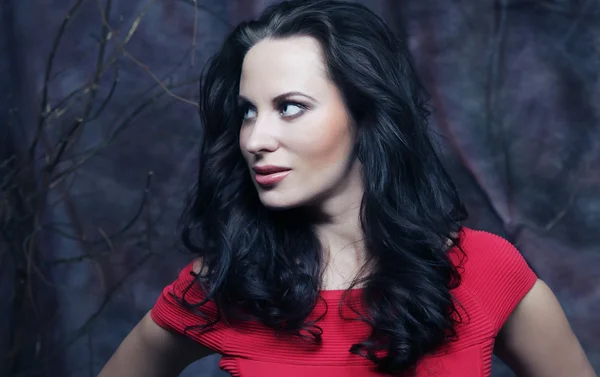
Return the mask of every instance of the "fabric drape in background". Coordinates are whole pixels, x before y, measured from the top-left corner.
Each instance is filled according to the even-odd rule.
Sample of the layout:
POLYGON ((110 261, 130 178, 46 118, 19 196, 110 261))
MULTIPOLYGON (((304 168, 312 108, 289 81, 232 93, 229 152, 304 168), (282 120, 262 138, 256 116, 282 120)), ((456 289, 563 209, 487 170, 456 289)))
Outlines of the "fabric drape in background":
MULTIPOLYGON (((119 343, 152 305, 163 286, 172 281, 189 258, 175 250, 173 234, 184 196, 192 182, 201 134, 197 113, 197 79, 204 61, 214 52, 232 26, 259 13, 270 0, 6 0, 0 10, 0 376, 95 376, 119 343)), ((463 2, 448 0, 362 0, 409 41, 417 67, 432 95, 432 122, 448 168, 461 190, 471 215, 468 225, 498 233, 516 244, 542 279, 555 291, 596 370, 600 370, 600 86, 600 2, 592 0, 486 0, 463 2)), ((214 356, 191 366, 183 376, 220 376, 214 356)), ((501 363, 495 362, 494 377, 511 375, 501 363)))

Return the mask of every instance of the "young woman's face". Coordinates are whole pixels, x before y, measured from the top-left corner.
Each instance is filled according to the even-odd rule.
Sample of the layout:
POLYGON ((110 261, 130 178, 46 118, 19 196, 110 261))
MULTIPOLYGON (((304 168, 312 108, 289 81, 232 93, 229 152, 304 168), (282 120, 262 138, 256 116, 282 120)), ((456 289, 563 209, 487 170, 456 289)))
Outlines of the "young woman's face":
POLYGON ((251 48, 245 57, 243 64, 239 92, 240 104, 245 115, 240 132, 240 146, 262 203, 269 208, 287 208, 305 205, 318 205, 334 196, 344 195, 348 190, 355 191, 360 179, 357 162, 351 157, 355 138, 351 118, 338 89, 328 78, 320 45, 315 39, 308 37, 294 37, 280 40, 263 40, 251 48))

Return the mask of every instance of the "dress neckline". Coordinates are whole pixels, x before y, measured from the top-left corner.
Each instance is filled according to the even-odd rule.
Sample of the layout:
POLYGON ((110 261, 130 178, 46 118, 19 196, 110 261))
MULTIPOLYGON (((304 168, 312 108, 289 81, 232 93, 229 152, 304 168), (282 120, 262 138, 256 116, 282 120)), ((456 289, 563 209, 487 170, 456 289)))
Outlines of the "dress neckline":
POLYGON ((363 292, 364 288, 360 287, 358 288, 354 288, 349 290, 347 289, 334 289, 322 290, 318 293, 325 299, 330 298, 337 298, 341 297, 346 291, 352 297, 359 295, 363 292))

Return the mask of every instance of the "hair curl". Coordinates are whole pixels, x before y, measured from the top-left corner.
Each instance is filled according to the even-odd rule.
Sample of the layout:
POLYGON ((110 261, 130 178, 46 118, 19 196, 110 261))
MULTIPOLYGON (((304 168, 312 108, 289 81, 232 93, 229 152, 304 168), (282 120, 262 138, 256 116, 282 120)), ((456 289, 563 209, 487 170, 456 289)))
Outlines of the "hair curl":
POLYGON ((207 64, 201 82, 200 114, 204 130, 197 182, 182 221, 182 240, 185 247, 201 257, 206 273, 201 277, 207 300, 214 300, 226 321, 256 320, 280 333, 294 334, 318 343, 322 337, 317 321, 307 321, 318 300, 322 275, 321 247, 307 214, 300 208, 277 211, 267 209, 260 202, 239 147, 239 133, 242 117, 236 105, 243 58, 253 45, 266 38, 281 39, 296 36, 311 36, 321 43, 330 78, 340 90, 357 128, 356 153, 362 164, 365 191, 361 206, 361 222, 368 252, 369 273, 352 284, 362 283, 366 313, 360 317, 373 327, 369 338, 351 346, 350 350, 373 361, 381 371, 389 373, 410 370, 420 358, 455 337, 456 310, 451 291, 460 284, 460 274, 448 256, 448 241, 457 246, 461 223, 466 217, 466 211, 430 140, 427 124, 428 111, 426 95, 411 64, 406 41, 398 40, 381 19, 365 7, 351 2, 320 0, 293 0, 270 6, 257 21, 243 22, 228 36, 220 50, 207 64))

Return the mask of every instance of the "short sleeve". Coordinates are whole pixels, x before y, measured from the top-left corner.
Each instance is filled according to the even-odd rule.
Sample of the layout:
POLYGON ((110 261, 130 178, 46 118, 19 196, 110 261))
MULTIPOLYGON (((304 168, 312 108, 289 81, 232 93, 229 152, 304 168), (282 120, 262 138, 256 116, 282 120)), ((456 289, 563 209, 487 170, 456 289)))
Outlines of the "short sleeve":
POLYGON ((483 306, 483 310, 487 313, 492 324, 495 334, 499 332, 510 315, 519 303, 531 289, 537 280, 537 276, 517 249, 510 242, 499 236, 484 231, 466 230, 464 234, 464 239, 461 244, 467 256, 466 262, 464 266, 464 282, 469 290, 483 306))
POLYGON ((150 316, 158 325, 167 330, 187 336, 218 353, 222 351, 226 330, 222 320, 203 329, 202 327, 208 323, 218 319, 218 309, 213 301, 209 301, 196 309, 188 307, 183 303, 196 304, 201 302, 205 296, 200 286, 194 281, 193 262, 180 271, 179 277, 172 283, 164 288, 151 311, 150 316))

